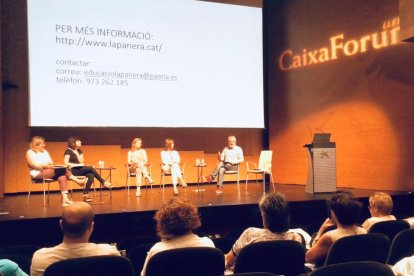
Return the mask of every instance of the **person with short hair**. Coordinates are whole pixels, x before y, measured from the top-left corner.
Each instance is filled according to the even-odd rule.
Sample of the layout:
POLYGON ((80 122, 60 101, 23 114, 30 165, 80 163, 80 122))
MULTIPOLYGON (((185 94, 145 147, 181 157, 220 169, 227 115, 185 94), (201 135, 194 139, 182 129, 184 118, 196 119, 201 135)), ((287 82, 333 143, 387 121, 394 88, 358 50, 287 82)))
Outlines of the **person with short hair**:
POLYGON ((68 146, 64 153, 64 162, 71 170, 74 175, 79 176, 84 176, 87 178, 85 188, 83 192, 83 200, 86 202, 91 202, 92 198, 88 194, 93 183, 95 178, 106 188, 109 188, 113 185, 109 182, 104 180, 96 170, 91 166, 85 166, 84 161, 84 154, 81 148, 82 144, 81 140, 77 137, 69 137, 67 142, 68 146))
POLYGON ((149 251, 140 275, 145 276, 147 265, 152 256, 160 252, 171 249, 191 247, 215 247, 213 241, 207 237, 200 237, 193 233, 193 231, 201 226, 201 221, 197 207, 188 201, 176 198, 174 198, 162 206, 156 213, 154 217, 156 221, 157 233, 162 240, 162 241, 155 244, 149 251))
POLYGON ((136 191, 136 195, 138 198, 141 194, 140 189, 142 185, 142 179, 143 177, 148 180, 149 184, 153 184, 154 182, 148 172, 146 165, 148 161, 147 153, 142 147, 143 142, 141 138, 134 138, 131 145, 131 150, 127 153, 128 161, 128 168, 130 172, 135 174, 137 188, 136 191))
POLYGON ((211 175, 204 176, 204 180, 210 183, 214 180, 217 175, 218 177, 216 193, 220 195, 223 191, 223 185, 224 175, 226 171, 234 171, 238 170, 239 164, 244 161, 244 157, 242 148, 236 145, 237 140, 235 136, 230 135, 227 140, 228 146, 224 148, 222 152, 218 152, 218 157, 220 161, 219 163, 211 175))
POLYGON ((325 259, 332 244, 342 237, 364 234, 368 233, 364 228, 354 225, 357 221, 361 210, 362 205, 354 195, 350 192, 341 191, 343 192, 335 192, 327 202, 331 217, 326 219, 320 228, 314 239, 312 247, 306 252, 306 262, 311 263, 318 263, 325 259), (334 225, 336 225, 336 229, 325 233, 325 229, 334 225))
POLYGON ((62 196, 62 205, 65 206, 69 205, 73 203, 68 197, 68 189, 67 180, 69 179, 74 181, 80 185, 83 186, 83 181, 78 179, 70 172, 64 167, 57 169, 55 169, 54 163, 45 147, 45 139, 40 136, 34 136, 31 141, 30 145, 30 149, 26 152, 26 157, 30 171, 31 178, 40 180, 44 178, 50 178, 58 181, 60 189, 62 196))
POLYGON ((252 243, 258 242, 278 240, 293 240, 302 243, 302 237, 297 233, 289 231, 290 223, 290 209, 288 203, 285 198, 285 195, 280 193, 272 192, 262 197, 259 203, 259 207, 262 215, 263 228, 251 227, 245 230, 234 244, 231 250, 226 255, 226 268, 231 270, 235 262, 237 256, 244 247, 252 243))
POLYGON ((174 196, 178 195, 178 190, 177 188, 178 180, 180 180, 182 187, 185 188, 188 186, 183 178, 181 170, 179 165, 181 160, 178 151, 174 150, 175 143, 174 139, 170 138, 166 138, 164 145, 164 149, 161 153, 162 165, 162 169, 164 172, 171 173, 172 180, 173 186, 173 194, 174 196))
POLYGON ((389 221, 396 220, 395 216, 391 215, 393 207, 393 201, 391 197, 387 194, 383 192, 377 192, 370 196, 369 201, 369 210, 372 218, 369 218, 363 222, 362 227, 368 232, 372 226, 376 223, 384 221, 389 221))
POLYGON ((114 246, 107 244, 97 244, 89 242, 89 240, 94 228, 94 213, 92 207, 88 204, 84 202, 76 202, 71 205, 64 208, 61 220, 60 221, 60 227, 63 232, 63 239, 62 243, 54 247, 40 249, 34 253, 32 260, 31 271, 30 275, 35 276, 42 276, 47 267, 56 262, 68 259, 92 256, 107 255, 111 255, 120 256, 120 254, 114 246))

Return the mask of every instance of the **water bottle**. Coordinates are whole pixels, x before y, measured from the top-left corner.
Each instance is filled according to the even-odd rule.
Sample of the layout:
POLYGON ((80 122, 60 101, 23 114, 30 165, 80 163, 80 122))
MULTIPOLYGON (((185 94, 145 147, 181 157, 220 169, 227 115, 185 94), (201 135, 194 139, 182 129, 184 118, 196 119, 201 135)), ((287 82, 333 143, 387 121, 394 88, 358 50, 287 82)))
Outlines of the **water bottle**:
POLYGON ((204 165, 205 163, 204 159, 202 158, 200 162, 200 165, 204 165))
POLYGON ((196 162, 196 166, 199 166, 200 165, 200 161, 197 157, 196 162))

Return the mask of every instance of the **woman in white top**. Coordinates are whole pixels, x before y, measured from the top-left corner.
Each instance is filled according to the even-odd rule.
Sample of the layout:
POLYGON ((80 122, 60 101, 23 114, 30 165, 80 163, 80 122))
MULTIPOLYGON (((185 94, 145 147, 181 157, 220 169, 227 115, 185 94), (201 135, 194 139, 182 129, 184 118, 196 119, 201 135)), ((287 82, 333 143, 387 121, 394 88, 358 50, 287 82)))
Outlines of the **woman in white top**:
POLYGON ((179 179, 184 189, 187 185, 182 176, 182 173, 179 166, 180 161, 180 157, 178 152, 174 150, 174 141, 172 138, 168 138, 165 140, 165 144, 164 151, 161 152, 161 157, 163 165, 162 166, 162 170, 167 173, 171 173, 174 190, 173 194, 178 196, 178 191, 177 187, 178 181, 179 179))
POLYGON ((145 275, 148 262, 156 253, 171 249, 191 247, 215 247, 213 241, 207 237, 200 237, 192 232, 201 226, 201 222, 197 208, 191 203, 189 201, 174 198, 162 206, 156 213, 154 217, 157 224, 157 232, 162 241, 157 243, 149 250, 143 268, 141 272, 141 276, 145 275))
POLYGON ((375 192, 369 199, 369 209, 371 217, 364 221, 362 227, 368 232, 372 226, 376 223, 384 221, 389 221, 396 220, 395 216, 391 215, 393 207, 393 202, 392 198, 388 194, 381 192, 375 192))
POLYGON ((30 174, 32 178, 36 179, 51 178, 57 180, 59 184, 62 195, 62 205, 65 206, 69 205, 73 203, 67 196, 68 192, 67 181, 69 179, 74 181, 80 185, 83 185, 83 181, 80 180, 73 176, 67 169, 55 171, 54 163, 49 154, 45 148, 45 138, 38 136, 34 136, 31 141, 30 145, 30 149, 26 152, 26 157, 30 170, 30 174))
POLYGON ((135 138, 132 142, 130 151, 128 151, 128 167, 131 173, 134 173, 136 177, 136 182, 137 186, 136 195, 138 198, 141 194, 140 192, 140 188, 142 185, 142 177, 148 180, 149 184, 153 184, 154 182, 148 173, 146 165, 147 165, 148 159, 146 151, 142 147, 142 138, 135 138))

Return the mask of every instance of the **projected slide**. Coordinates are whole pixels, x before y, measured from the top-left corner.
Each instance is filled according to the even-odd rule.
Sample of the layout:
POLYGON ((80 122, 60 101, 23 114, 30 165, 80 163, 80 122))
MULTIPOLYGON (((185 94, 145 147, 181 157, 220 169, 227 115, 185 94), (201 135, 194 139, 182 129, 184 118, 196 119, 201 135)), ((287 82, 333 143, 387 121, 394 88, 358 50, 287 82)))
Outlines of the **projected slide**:
POLYGON ((30 88, 30 126, 140 127, 211 127, 260 128, 264 127, 263 102, 263 78, 261 9, 250 7, 186 0, 28 0, 29 62, 30 88))

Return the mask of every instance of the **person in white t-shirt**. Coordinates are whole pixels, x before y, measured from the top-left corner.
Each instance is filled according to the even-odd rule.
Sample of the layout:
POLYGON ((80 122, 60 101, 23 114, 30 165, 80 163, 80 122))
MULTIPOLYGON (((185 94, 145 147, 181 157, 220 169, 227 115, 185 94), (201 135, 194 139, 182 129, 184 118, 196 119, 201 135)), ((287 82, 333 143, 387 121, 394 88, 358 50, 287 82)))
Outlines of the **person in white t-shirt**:
POLYGON ((141 276, 145 276, 147 265, 152 256, 160 252, 170 249, 192 247, 215 247, 213 241, 207 237, 200 237, 193 233, 193 231, 201 226, 201 220, 197 209, 190 201, 174 198, 162 206, 156 213, 154 218, 155 218, 157 225, 157 232, 162 241, 155 244, 149 251, 144 264, 143 268, 141 272, 141 276))
POLYGON ((30 275, 35 276, 42 276, 47 267, 56 262, 67 259, 103 255, 111 255, 120 256, 120 254, 114 246, 107 244, 97 244, 89 242, 89 240, 94 228, 94 213, 91 206, 87 203, 83 202, 76 202, 64 209, 60 222, 60 226, 64 235, 62 243, 54 247, 40 249, 34 253, 32 260, 31 271, 30 275))
POLYGON ((224 148, 222 152, 218 152, 218 157, 220 161, 219 163, 211 175, 203 177, 206 182, 212 182, 217 175, 218 177, 216 194, 221 194, 223 191, 223 183, 224 175, 226 171, 234 171, 238 170, 239 164, 244 161, 243 151, 242 148, 236 145, 236 136, 229 136, 227 140, 228 146, 224 148))
POLYGON ((368 232, 372 226, 376 223, 384 221, 389 221, 396 220, 395 216, 391 215, 393 207, 393 201, 391 197, 387 194, 382 192, 377 192, 370 196, 369 201, 369 210, 372 218, 369 218, 363 222, 362 227, 368 232))

